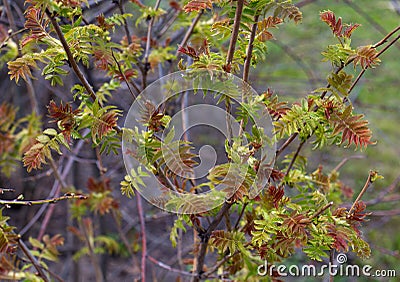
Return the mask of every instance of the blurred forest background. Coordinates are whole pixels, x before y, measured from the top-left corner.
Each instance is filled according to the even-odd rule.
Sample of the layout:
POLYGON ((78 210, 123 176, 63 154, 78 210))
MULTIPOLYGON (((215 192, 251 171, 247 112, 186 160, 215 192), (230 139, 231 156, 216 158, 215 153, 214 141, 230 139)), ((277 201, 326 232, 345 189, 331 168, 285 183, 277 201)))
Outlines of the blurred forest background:
MULTIPOLYGON (((309 144, 301 153, 310 157, 311 168, 322 164, 330 170, 348 157, 340 172, 345 184, 354 189, 355 196, 365 183, 369 169, 375 169, 386 178, 373 185, 362 199, 368 204, 368 211, 373 212, 369 221, 363 226, 364 236, 371 245, 373 255, 366 261, 360 261, 355 257, 349 256, 349 260, 361 265, 369 264, 378 269, 395 269, 400 273, 400 211, 399 202, 400 174, 400 60, 400 43, 397 43, 381 57, 382 63, 374 69, 368 70, 350 97, 357 112, 365 113, 378 143, 361 152, 330 147, 325 150, 312 152, 309 144), (391 191, 377 203, 373 202, 382 192, 391 191)), ((356 46, 376 43, 400 23, 400 0, 320 1, 294 1, 301 9, 304 18, 300 26, 290 22, 274 32, 275 40, 269 41, 266 61, 250 71, 250 81, 259 93, 270 88, 283 99, 292 102, 305 95, 315 88, 324 86, 327 74, 331 67, 329 63, 321 63, 322 58, 320 54, 328 44, 335 44, 331 32, 319 18, 319 12, 329 9, 350 23, 358 23, 362 25, 352 37, 356 46)), ((109 177, 112 196, 118 202, 121 213, 120 221, 115 221, 116 214, 93 215, 96 233, 116 238, 123 232, 137 256, 130 257, 120 240, 111 254, 106 252, 99 256, 101 267, 109 280, 132 281, 132 277, 139 277, 140 245, 140 229, 135 201, 122 196, 118 186, 126 173, 121 155, 110 155, 102 157, 103 163, 99 163, 97 156, 98 152, 88 144, 79 141, 74 143, 72 152, 65 151, 57 161, 62 179, 68 186, 84 193, 88 192, 89 177, 98 178, 98 167, 107 167, 104 176, 109 177)), ((2 213, 11 216, 11 224, 17 227, 17 231, 26 239, 30 236, 35 237, 44 232, 53 235, 60 233, 65 237, 65 245, 61 247, 60 263, 50 263, 52 269, 66 281, 94 281, 90 259, 84 256, 73 261, 74 254, 81 249, 82 243, 67 228, 74 225, 69 213, 68 202, 61 202, 50 206, 54 211, 47 225, 43 223, 49 207, 14 207, 6 209, 2 213)), ((170 227, 175 219, 174 215, 163 212, 144 202, 148 244, 147 251, 154 260, 173 266, 178 266, 178 259, 169 239, 170 227)), ((8 177, 0 174, 0 186, 17 190, 12 194, 3 194, 2 198, 14 199, 16 195, 23 194, 25 199, 41 199, 49 197, 59 183, 51 176, 52 168, 46 165, 44 170, 28 172, 21 165, 8 177)), ((37 109, 44 125, 48 127, 47 106, 51 100, 71 101, 70 86, 77 82, 73 74, 64 79, 64 87, 53 87, 36 72, 34 76, 39 78, 32 81, 38 104, 37 109)), ((7 66, 0 56, 0 102, 12 103, 18 107, 18 118, 31 113, 32 109, 25 83, 20 81, 18 85, 9 79, 7 66)), ((85 12, 86 21, 93 22, 101 12, 106 15, 119 12, 118 6, 112 0, 96 1, 88 0, 92 7, 85 12)), ((132 33, 139 37, 146 36, 146 25, 135 25, 137 15, 136 4, 123 0, 125 12, 133 13, 134 17, 128 20, 132 33)), ((160 281, 172 281, 177 275, 149 260, 147 264, 149 276, 160 281)), ((111 102, 127 113, 132 100, 126 88, 112 95, 111 102)), ((24 28, 24 0, 9 1, 17 28, 24 28)), ((88 69, 85 73, 95 87, 104 82, 96 69, 88 69)), ((7 30, 9 26, 5 9, 0 5, 0 28, 7 30)), ((307 263, 301 255, 291 259, 298 263, 307 263)), ((191 235, 187 234, 182 242, 190 247, 191 235)), ((168 11, 170 1, 161 1, 161 7, 168 11)), ((150 74, 150 81, 159 77, 156 71, 150 74)), ((175 54, 176 42, 168 52, 175 54)), ((155 1, 144 1, 146 5, 154 5, 155 1)), ((124 115, 119 120, 119 125, 123 127, 124 115)), ((159 68, 168 68, 168 62, 159 68)), ((183 244, 182 253, 188 252, 183 244)))

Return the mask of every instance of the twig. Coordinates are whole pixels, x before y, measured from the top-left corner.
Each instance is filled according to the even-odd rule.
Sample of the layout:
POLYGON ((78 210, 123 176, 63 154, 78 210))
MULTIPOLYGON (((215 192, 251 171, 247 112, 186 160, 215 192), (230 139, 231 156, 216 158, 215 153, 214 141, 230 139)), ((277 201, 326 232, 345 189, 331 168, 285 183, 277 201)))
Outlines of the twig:
POLYGON ((336 171, 336 172, 346 163, 350 160, 353 159, 363 159, 366 157, 362 155, 353 155, 355 156, 346 157, 331 171, 336 171))
POLYGON ((311 216, 309 218, 305 218, 300 220, 299 223, 310 223, 312 219, 316 218, 317 217, 333 205, 333 201, 330 202, 324 206, 322 207, 316 212, 311 216))
POLYGON ((356 205, 364 194, 369 187, 373 182, 373 181, 372 177, 376 175, 378 173, 374 171, 370 171, 368 177, 364 186, 357 197, 353 204, 349 210, 348 215, 351 215, 351 213, 355 207, 356 205))
POLYGON ((47 278, 49 277, 44 273, 40 264, 34 256, 33 256, 28 248, 22 240, 23 239, 19 239, 18 242, 19 247, 20 247, 23 252, 28 258, 37 271, 41 278, 46 282, 51 281, 47 278))
POLYGON ((159 261, 153 257, 149 255, 147 255, 148 260, 149 260, 153 263, 160 267, 172 272, 178 273, 183 275, 188 276, 194 277, 195 275, 195 274, 185 271, 179 269, 173 268, 170 266, 164 263, 159 261))
POLYGON ((288 176, 291 169, 294 164, 297 157, 305 142, 305 140, 304 140, 302 141, 301 141, 289 165, 286 172, 286 176, 288 176))
MULTIPOLYGON (((184 37, 179 45, 182 47, 185 47, 195 27, 203 14, 203 10, 199 12, 192 22, 190 26, 186 32, 184 36, 184 37)), ((176 50, 175 56, 178 56, 179 52, 177 51, 176 50)))
MULTIPOLYGON (((113 51, 111 51, 112 56, 114 60, 117 65, 118 69, 124 80, 128 88, 128 89, 134 100, 136 99, 136 95, 135 95, 130 87, 129 83, 120 65, 120 64, 116 58, 113 51)), ((138 87, 134 82, 135 81, 131 81, 131 83, 138 95, 140 92, 140 91, 138 87)))
POLYGON ((281 147, 276 150, 276 152, 275 156, 278 157, 290 144, 298 135, 297 131, 296 133, 293 133, 284 143, 281 147))
POLYGON ((57 34, 66 53, 69 62, 71 66, 78 78, 85 88, 88 93, 95 102, 96 100, 96 95, 91 86, 88 82, 86 78, 81 71, 75 60, 66 40, 56 19, 50 12, 47 8, 46 10, 46 14, 47 16, 50 20, 53 26, 55 31, 57 34))
MULTIPOLYGON (((364 67, 357 77, 350 87, 348 91, 349 94, 352 90, 353 90, 355 86, 359 81, 368 68, 367 66, 365 69, 364 67)), ((389 48, 398 40, 400 39, 400 35, 399 35, 394 39, 387 45, 381 50, 378 52, 376 56, 377 58, 389 48)))
POLYGON ((231 38, 227 55, 225 70, 229 71, 230 73, 231 65, 234 56, 235 46, 238 38, 241 19, 244 4, 244 0, 238 0, 235 15, 234 21, 233 25, 231 38))
POLYGON ((205 272, 203 276, 205 277, 209 277, 212 274, 227 261, 234 256, 239 253, 239 251, 235 251, 233 254, 226 256, 221 260, 214 266, 206 272, 205 272))
POLYGON ((255 18, 254 16, 254 23, 252 26, 252 28, 246 53, 246 58, 244 63, 243 72, 243 78, 242 76, 243 81, 247 82, 248 81, 250 65, 251 63, 253 49, 254 45, 253 45, 255 37, 257 30, 258 21, 259 17, 259 14, 256 14, 255 18))
MULTIPOLYGON (((124 29, 127 39, 128 43, 131 44, 132 42, 131 36, 130 33, 127 22, 125 18, 123 18, 123 25, 124 29)), ((123 4, 124 4, 122 0, 119 0, 118 2, 117 0, 117 4, 121 14, 122 16, 125 12, 124 11, 123 4)))
POLYGON ((141 232, 142 245, 141 266, 141 277, 142 281, 146 281, 146 265, 147 245, 147 240, 145 222, 144 216, 142 203, 142 199, 140 193, 137 193, 136 197, 137 203, 137 207, 140 224, 141 232))
MULTIPOLYGON (((149 22, 147 32, 146 44, 145 49, 144 57, 143 62, 144 60, 144 65, 142 71, 142 88, 145 89, 147 85, 147 74, 150 68, 148 60, 150 51, 151 40, 151 36, 152 28, 154 23, 155 17, 152 17, 149 22)), ((161 0, 157 0, 154 9, 156 11, 158 10, 161 0)))
POLYGON ((6 192, 11 192, 11 193, 15 192, 15 189, 9 188, 0 188, 0 194, 4 194, 6 192))
POLYGON ((221 221, 225 214, 230 208, 233 204, 229 202, 224 202, 223 206, 222 206, 217 215, 211 223, 205 232, 199 235, 201 239, 200 248, 198 255, 197 260, 196 270, 197 274, 193 279, 194 282, 198 282, 201 278, 203 273, 203 266, 205 261, 205 257, 209 239, 212 233, 216 228, 221 221))
POLYGON ((0 200, 0 204, 3 205, 21 205, 28 206, 37 205, 56 203, 63 200, 72 199, 87 199, 87 196, 79 194, 69 193, 66 194, 62 196, 48 199, 36 200, 24 201, 26 200, 0 200))
POLYGON ((382 202, 389 201, 396 201, 400 199, 400 195, 395 195, 399 197, 397 197, 386 199, 385 196, 389 194, 394 191, 394 190, 398 185, 400 182, 400 176, 398 176, 387 188, 379 193, 377 197, 369 201, 366 201, 365 204, 368 205, 374 205, 382 202))
POLYGON ((388 39, 389 38, 398 31, 400 30, 400 26, 398 26, 390 32, 382 39, 378 42, 373 45, 373 48, 376 48, 386 43, 388 39))
POLYGON ((236 230, 238 228, 240 221, 244 214, 246 208, 248 204, 248 202, 246 202, 243 206, 239 216, 234 226, 234 230, 236 230))

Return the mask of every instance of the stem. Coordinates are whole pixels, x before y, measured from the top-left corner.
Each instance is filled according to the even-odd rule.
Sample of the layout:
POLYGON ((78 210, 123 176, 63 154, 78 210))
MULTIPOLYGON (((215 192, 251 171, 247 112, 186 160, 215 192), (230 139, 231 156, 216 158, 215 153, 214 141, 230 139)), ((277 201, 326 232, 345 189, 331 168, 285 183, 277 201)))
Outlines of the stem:
MULTIPOLYGON (((150 20, 148 27, 147 34, 145 51, 144 56, 144 65, 142 71, 142 88, 145 89, 147 85, 147 74, 149 70, 150 67, 148 62, 149 52, 150 54, 151 36, 152 29, 154 22, 155 18, 153 16, 150 20)), ((159 7, 161 0, 157 0, 156 4, 155 5, 154 10, 157 11, 159 7)))
POLYGON ((350 209, 348 213, 350 215, 354 208, 371 184, 373 183, 372 178, 376 173, 375 171, 370 171, 368 177, 364 186, 357 197, 350 209))
POLYGON ((21 205, 28 206, 37 205, 56 203, 63 200, 74 199, 87 199, 87 196, 79 194, 69 193, 66 194, 62 196, 48 199, 36 200, 27 201, 19 200, 0 200, 0 204, 3 205, 21 205))
POLYGON ((254 19, 254 23, 252 26, 252 28, 249 40, 248 47, 246 53, 246 58, 244 64, 243 75, 242 79, 244 80, 242 81, 248 82, 249 72, 252 56, 253 49, 254 45, 253 45, 255 37, 257 31, 257 27, 259 16, 259 14, 257 14, 254 19))
MULTIPOLYGON (((389 48, 390 48, 398 39, 399 41, 400 35, 399 35, 395 38, 387 45, 381 50, 378 52, 376 56, 377 58, 389 48)), ((364 68, 359 74, 349 89, 348 93, 349 93, 353 90, 355 86, 359 81, 365 72, 366 72, 367 68, 364 68)))
POLYGON ((352 159, 362 159, 366 157, 362 155, 354 155, 356 156, 352 156, 344 158, 332 171, 333 171, 337 172, 346 162, 352 159))
MULTIPOLYGON (((202 15, 203 15, 203 11, 204 10, 200 11, 192 22, 192 23, 187 31, 184 36, 184 37, 179 45, 182 47, 185 47, 195 27, 199 21, 202 15)), ((179 52, 177 50, 175 56, 178 56, 179 52)))
POLYGON ((57 22, 56 18, 52 15, 48 9, 46 9, 46 14, 47 16, 50 20, 57 34, 66 53, 69 62, 71 66, 78 78, 85 88, 88 93, 95 102, 96 100, 96 95, 91 86, 83 74, 76 62, 71 51, 65 38, 62 32, 60 27, 57 22))
POLYGON ((200 248, 199 253, 197 259, 197 263, 196 267, 197 275, 193 278, 193 282, 197 282, 201 279, 203 272, 203 266, 205 261, 205 257, 209 239, 212 233, 216 228, 221 221, 225 214, 230 208, 232 204, 233 203, 225 202, 224 203, 217 215, 211 223, 205 232, 199 235, 201 239, 200 248))
POLYGON ((289 165, 287 169, 285 177, 286 175, 287 177, 292 167, 293 166, 298 155, 305 142, 305 139, 303 142, 302 140, 298 147, 289 165))
POLYGON ((241 19, 244 4, 244 0, 238 0, 235 15, 233 26, 232 34, 231 38, 227 55, 226 65, 225 67, 226 71, 230 72, 231 66, 232 61, 234 56, 235 46, 238 38, 241 19))
POLYGON ((146 266, 147 246, 147 240, 145 222, 142 204, 142 199, 139 193, 138 192, 136 196, 137 204, 138 216, 139 216, 141 232, 142 246, 141 267, 141 277, 142 281, 146 281, 146 266))
POLYGON ((173 268, 168 265, 164 263, 159 261, 153 257, 149 255, 147 255, 148 260, 149 260, 153 263, 160 267, 172 272, 178 273, 183 275, 190 276, 194 277, 195 274, 185 271, 183 271, 179 269, 173 268))
POLYGON ((28 258, 37 271, 40 277, 46 282, 50 281, 43 271, 41 266, 40 265, 39 261, 33 256, 28 248, 25 244, 20 238, 18 241, 19 248, 20 247, 23 252, 28 258))
MULTIPOLYGON (((131 44, 132 42, 132 41, 130 33, 127 22, 125 18, 123 18, 123 25, 125 33, 126 34, 128 43, 131 44)), ((125 12, 124 11, 123 4, 124 4, 122 0, 119 0, 117 3, 119 9, 122 16, 125 12)))

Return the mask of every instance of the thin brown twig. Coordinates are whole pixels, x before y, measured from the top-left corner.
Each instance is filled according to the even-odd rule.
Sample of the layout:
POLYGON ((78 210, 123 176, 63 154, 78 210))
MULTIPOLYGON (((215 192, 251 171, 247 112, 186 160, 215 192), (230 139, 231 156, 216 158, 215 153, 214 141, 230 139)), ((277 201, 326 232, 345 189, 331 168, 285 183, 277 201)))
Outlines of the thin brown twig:
POLYGON ((0 204, 3 205, 23 205, 25 206, 40 205, 48 203, 50 204, 52 203, 56 203, 60 201, 71 199, 87 199, 86 195, 70 193, 65 194, 65 195, 48 199, 34 200, 17 200, 19 199, 13 200, 0 200, 0 204))
POLYGON ((160 267, 169 271, 181 274, 187 276, 195 277, 195 274, 185 271, 179 269, 173 268, 170 266, 160 261, 159 261, 153 257, 149 255, 147 255, 148 260, 160 267))
POLYGON ((374 171, 370 171, 367 179, 364 185, 364 186, 358 195, 356 199, 353 204, 349 210, 348 214, 351 215, 351 213, 355 207, 356 205, 359 201, 366 191, 370 186, 373 182, 372 177, 376 175, 377 173, 374 171))
POLYGON ((366 157, 363 155, 355 155, 353 156, 346 157, 331 171, 336 171, 336 172, 345 164, 350 160, 353 159, 362 159, 366 157))
MULTIPOLYGON (((123 18, 123 25, 125 33, 127 38, 128 44, 131 44, 132 42, 132 41, 129 29, 127 22, 125 18, 123 18)), ((117 4, 121 14, 122 16, 125 12, 124 11, 123 3, 124 4, 122 0, 120 0, 115 3, 117 4)))
POLYGON ((52 13, 47 9, 46 10, 46 14, 47 16, 50 20, 56 33, 60 40, 64 50, 66 53, 69 62, 76 75, 88 93, 95 102, 96 100, 96 95, 94 91, 84 75, 77 64, 70 49, 61 29, 56 19, 52 13))
POLYGON ((142 243, 141 241, 142 248, 141 253, 142 251, 141 260, 141 277, 142 281, 146 281, 146 266, 147 246, 147 238, 146 231, 145 222, 142 203, 142 199, 140 193, 137 193, 136 197, 137 203, 137 207, 140 224, 141 233, 141 237, 142 243))
MULTIPOLYGON (((182 47, 185 47, 195 27, 199 21, 202 15, 203 15, 203 11, 202 9, 193 20, 190 26, 186 32, 180 44, 178 44, 182 47)), ((179 52, 177 51, 176 50, 175 56, 178 56, 179 52)))
POLYGON ((225 69, 229 72, 230 72, 232 60, 233 60, 235 49, 236 43, 238 38, 241 19, 243 9, 244 5, 244 0, 238 0, 235 15, 232 31, 231 39, 229 44, 229 48, 227 54, 226 64, 225 69))
POLYGON ((256 14, 256 15, 254 18, 254 22, 252 26, 251 32, 248 45, 246 52, 246 57, 243 68, 243 75, 242 80, 246 82, 248 81, 250 65, 251 65, 252 54, 254 45, 253 45, 255 38, 257 30, 259 15, 260 14, 256 14))
MULTIPOLYGON (((142 89, 145 89, 147 85, 147 74, 150 68, 148 60, 150 53, 151 38, 153 25, 156 17, 152 17, 149 22, 147 32, 145 51, 143 60, 142 77, 142 89)), ((157 11, 159 7, 161 0, 157 0, 157 1, 154 7, 154 10, 157 11)))
POLYGON ((23 239, 19 239, 18 242, 19 247, 28 258, 37 271, 40 277, 46 282, 50 281, 47 275, 43 272, 42 268, 36 258, 33 256, 28 248, 22 240, 23 239))
POLYGON ((203 273, 203 266, 205 261, 205 257, 209 239, 212 233, 216 228, 221 221, 225 214, 229 210, 232 205, 232 203, 228 202, 224 202, 216 217, 214 219, 209 226, 206 231, 199 235, 201 239, 200 248, 198 255, 197 260, 196 270, 197 274, 193 279, 194 282, 198 282, 201 278, 203 273))
MULTIPOLYGON (((364 67, 357 77, 350 87, 348 91, 349 94, 352 90, 353 90, 355 86, 359 81, 364 74, 368 68, 367 66, 365 69, 364 67)), ((396 41, 400 39, 400 35, 399 35, 395 38, 387 45, 381 50, 377 53, 376 58, 377 58, 381 55, 393 45, 396 41)))
MULTIPOLYGON (((124 80, 127 86, 129 91, 133 98, 135 100, 137 96, 135 94, 130 87, 130 85, 126 77, 124 72, 123 72, 120 64, 116 58, 114 53, 115 52, 111 51, 112 56, 114 60, 117 65, 118 69, 124 80)), ((140 92, 139 88, 138 87, 134 82, 135 81, 131 81, 131 83, 137 93, 136 94, 139 94, 140 92)))
POLYGON ((303 146, 305 142, 305 140, 304 140, 300 142, 299 146, 298 146, 294 155, 288 167, 286 172, 286 176, 288 176, 290 171, 292 168, 299 153, 303 146))

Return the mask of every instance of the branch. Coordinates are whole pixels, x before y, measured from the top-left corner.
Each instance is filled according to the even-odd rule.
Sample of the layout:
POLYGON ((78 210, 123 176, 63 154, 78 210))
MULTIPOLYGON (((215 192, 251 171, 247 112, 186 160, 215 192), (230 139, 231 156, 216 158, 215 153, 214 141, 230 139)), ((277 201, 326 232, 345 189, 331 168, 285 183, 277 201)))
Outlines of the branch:
MULTIPOLYGON (((192 23, 187 31, 184 36, 184 37, 179 45, 182 47, 185 47, 195 27, 199 21, 202 15, 203 15, 203 11, 204 10, 200 11, 192 22, 192 23)), ((175 56, 178 56, 179 52, 177 51, 176 50, 175 56)))
POLYGON ((141 232, 142 246, 141 267, 141 277, 142 281, 146 281, 146 266, 147 246, 147 240, 145 222, 142 204, 142 199, 140 193, 137 193, 136 197, 137 203, 137 207, 140 224, 141 232))
POLYGON ((350 209, 348 213, 350 215, 354 208, 369 187, 373 182, 373 177, 377 175, 377 172, 373 171, 370 171, 368 177, 364 186, 357 197, 350 209))
POLYGON ((0 204, 3 205, 21 205, 28 206, 37 205, 56 203, 63 200, 72 199, 85 199, 89 198, 86 195, 70 193, 67 193, 62 196, 48 199, 36 200, 27 201, 15 199, 16 200, 0 200, 0 204))
MULTIPOLYGON (((127 22, 125 18, 123 18, 123 25, 125 33, 127 37, 128 44, 131 44, 132 42, 131 36, 130 33, 127 22)), ((121 14, 122 16, 125 12, 124 11, 123 4, 124 4, 122 0, 120 0, 115 3, 117 4, 121 14)))
POLYGON ((228 202, 224 202, 223 206, 222 206, 217 215, 211 223, 205 232, 199 235, 201 239, 200 248, 199 253, 197 259, 197 263, 196 267, 197 275, 194 277, 193 282, 197 282, 201 279, 203 272, 203 266, 205 261, 205 257, 209 239, 212 233, 217 227, 221 221, 227 211, 229 210, 233 203, 228 202))
POLYGON ((227 55, 226 65, 225 67, 226 71, 230 72, 231 66, 232 61, 234 56, 235 46, 238 38, 241 19, 244 4, 244 0, 238 0, 235 15, 233 26, 232 34, 231 38, 227 55))
POLYGON ((37 271, 39 275, 45 282, 49 282, 50 281, 43 271, 42 268, 36 258, 33 256, 28 248, 22 240, 23 239, 19 239, 18 242, 19 247, 20 247, 23 252, 28 258, 37 271))
POLYGON ((46 14, 47 16, 50 20, 57 34, 66 53, 69 62, 71 66, 78 78, 85 88, 88 93, 95 102, 96 100, 96 95, 91 86, 83 74, 76 62, 70 49, 66 40, 56 19, 53 14, 52 15, 48 9, 46 9, 46 14))
POLYGON ((348 161, 352 159, 363 159, 366 157, 362 155, 355 155, 353 156, 347 157, 342 160, 332 171, 336 171, 336 172, 348 161))
POLYGON ((304 144, 306 141, 305 139, 303 142, 302 140, 298 147, 289 165, 287 169, 285 177, 286 175, 287 177, 291 169, 294 164, 297 157, 304 144))
MULTIPOLYGON (((367 67, 363 69, 362 70, 354 81, 349 89, 348 93, 349 93, 353 90, 355 86, 359 81, 365 72, 368 68, 367 67)), ((400 35, 399 35, 394 39, 386 46, 380 51, 377 53, 376 57, 378 57, 394 44, 398 39, 399 41, 400 35)))
POLYGON ((188 276, 194 277, 195 275, 195 274, 185 271, 179 269, 173 268, 170 266, 164 263, 159 261, 153 257, 149 255, 147 255, 148 260, 149 260, 153 263, 160 267, 169 271, 177 273, 188 276))
POLYGON ((257 14, 254 19, 254 23, 252 26, 252 28, 249 40, 248 47, 246 53, 246 58, 244 63, 243 72, 243 78, 242 76, 243 81, 247 82, 248 80, 250 64, 251 64, 252 54, 254 45, 253 45, 255 37, 257 31, 257 27, 259 16, 259 14, 257 14))
MULTIPOLYGON (((145 89, 147 84, 147 74, 149 70, 149 66, 148 59, 150 50, 151 36, 152 29, 154 22, 154 21, 155 18, 153 16, 150 20, 148 27, 147 34, 145 51, 144 58, 144 65, 142 71, 142 88, 145 89)), ((155 5, 154 10, 157 11, 159 7, 161 0, 157 0, 156 4, 155 5)))

